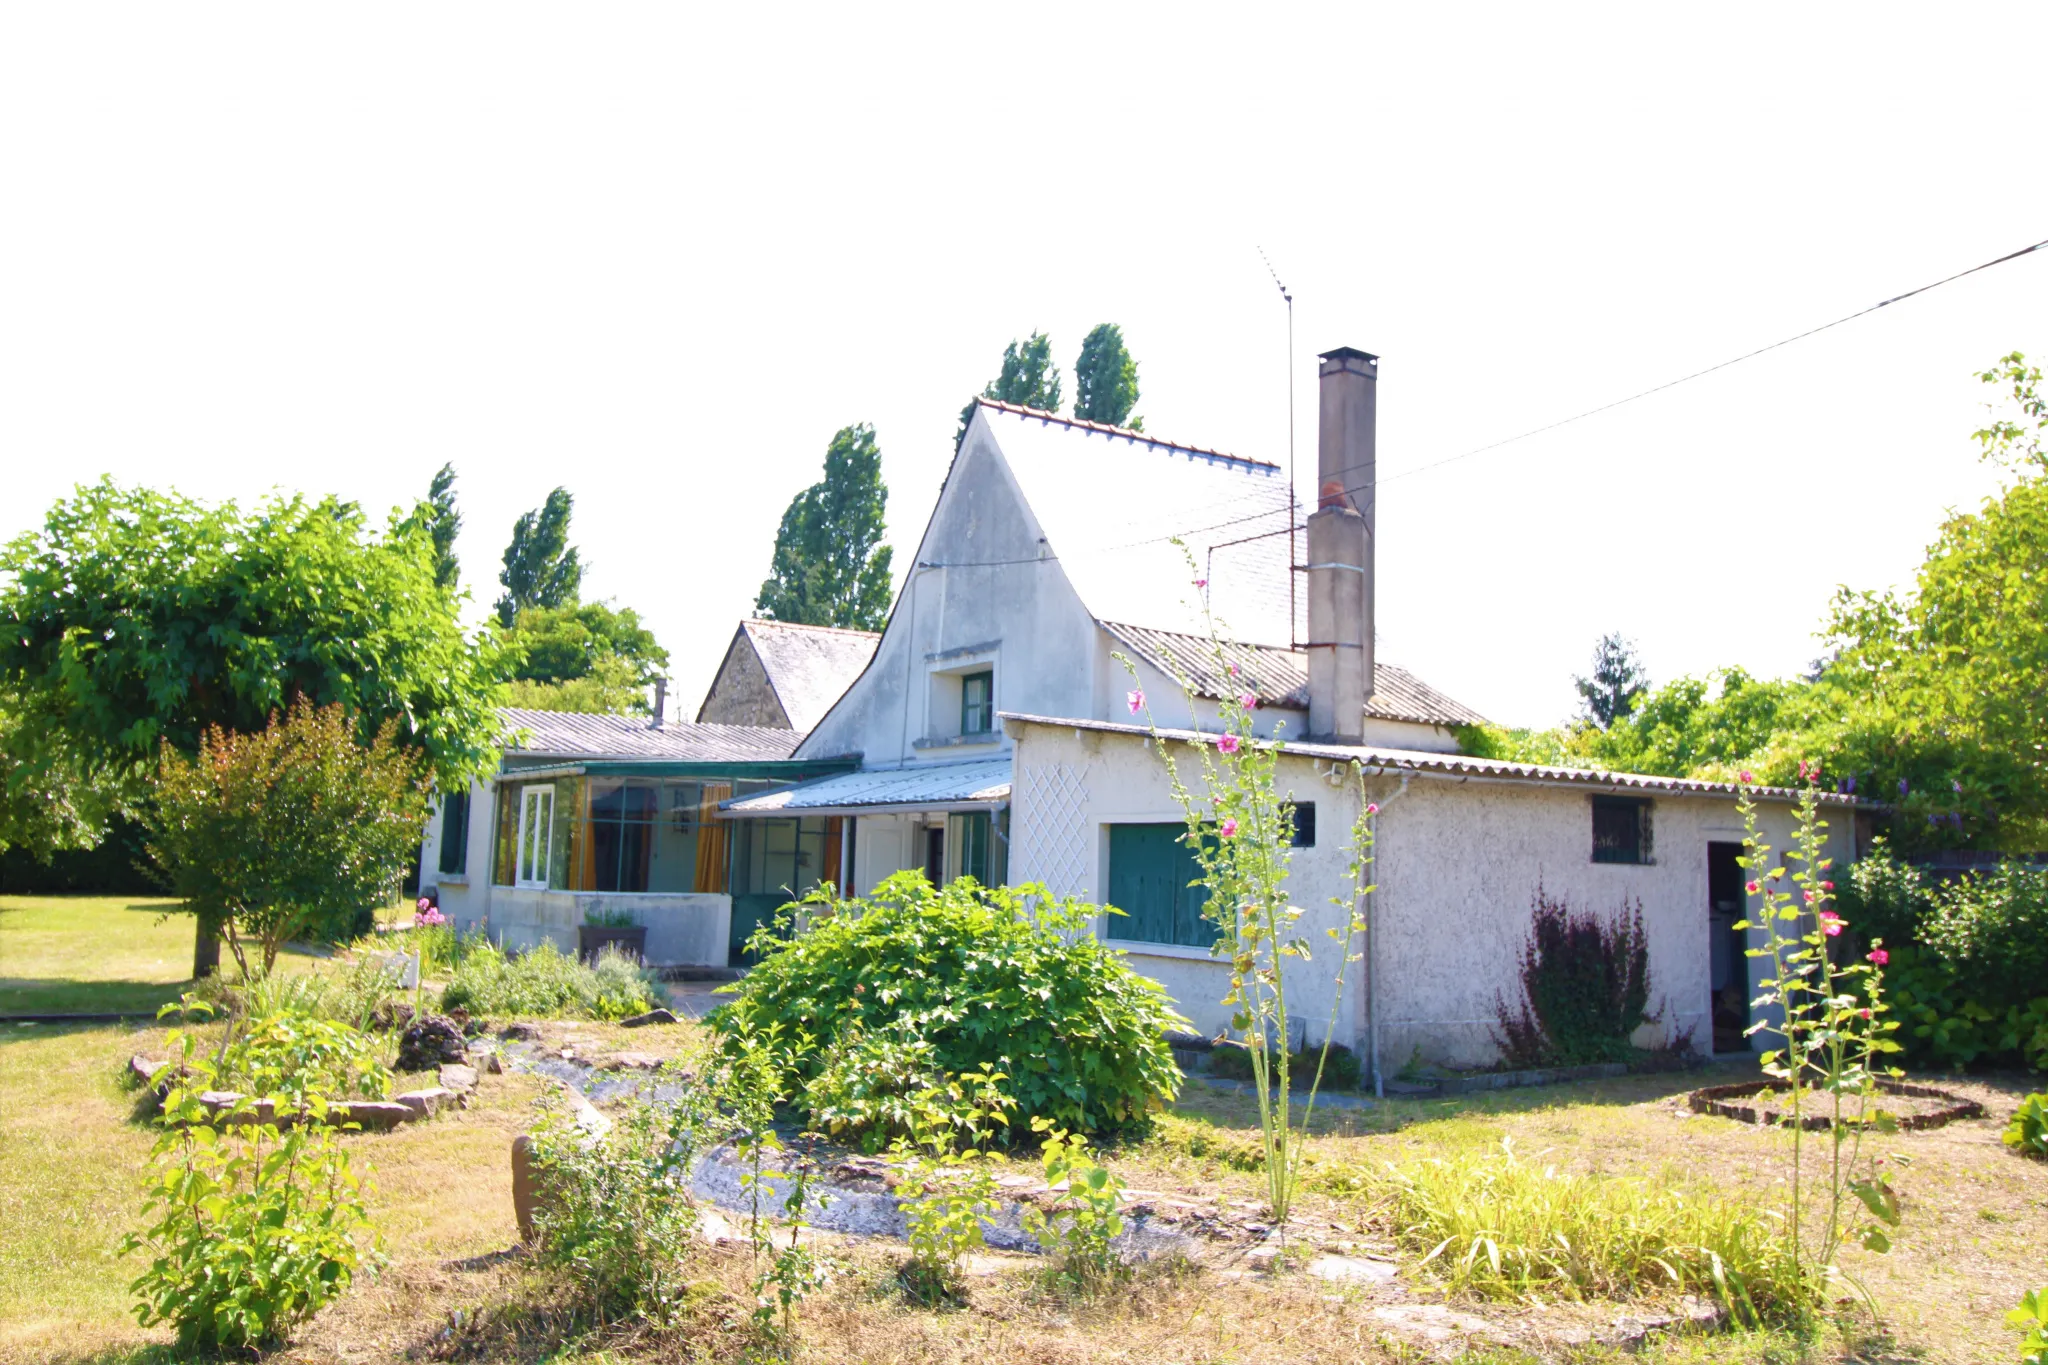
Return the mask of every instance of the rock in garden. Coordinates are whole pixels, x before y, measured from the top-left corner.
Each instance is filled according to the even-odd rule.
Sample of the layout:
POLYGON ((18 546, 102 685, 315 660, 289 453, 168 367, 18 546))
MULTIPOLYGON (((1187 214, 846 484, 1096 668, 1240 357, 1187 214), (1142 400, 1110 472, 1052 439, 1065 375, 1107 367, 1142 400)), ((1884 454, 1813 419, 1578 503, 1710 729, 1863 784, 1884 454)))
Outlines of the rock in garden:
POLYGON ((434 1070, 443 1064, 461 1064, 467 1061, 466 1040, 457 1024, 444 1016, 429 1014, 422 1016, 403 1032, 395 1068, 403 1073, 434 1070))
POLYGON ((405 1028, 413 1021, 415 1012, 412 1006, 402 1001, 385 1001, 376 1007, 370 1018, 372 1028, 378 1031, 387 1032, 405 1028))
POLYGON ((613 1071, 626 1069, 645 1070, 656 1070, 662 1065, 661 1059, 646 1053, 634 1051, 627 1051, 615 1054, 603 1064, 600 1069, 613 1071))
POLYGON ((494 1051, 486 1054, 483 1060, 483 1069, 490 1074, 503 1074, 505 1068, 501 1054, 494 1051))
POLYGON ((363 1101, 359 1100, 329 1106, 329 1118, 334 1124, 354 1123, 366 1131, 387 1131, 402 1123, 422 1116, 418 1110, 394 1101, 363 1101))
POLYGON ((530 1022, 515 1022, 507 1025, 501 1032, 501 1037, 512 1040, 537 1041, 542 1037, 542 1031, 538 1024, 530 1022))
POLYGON ((533 1217, 537 1189, 536 1174, 531 1155, 533 1142, 530 1135, 522 1134, 514 1138, 511 1148, 512 1190, 515 1216, 522 1240, 529 1242, 534 1240, 535 1233, 533 1217))
POLYGON ((421 1117, 431 1117, 446 1103, 456 1099, 456 1091, 437 1086, 406 1092, 395 1096, 395 1102, 415 1112, 421 1117))
POLYGON ((1318 1278, 1332 1281, 1364 1284, 1389 1282, 1395 1278, 1398 1269, 1393 1263, 1345 1256, 1327 1255, 1318 1257, 1309 1263, 1307 1269, 1309 1274, 1318 1278))
POLYGON ((676 1015, 666 1008, 657 1007, 644 1013, 620 1020, 620 1027, 632 1028, 658 1024, 665 1025, 678 1023, 676 1015))
POLYGON ((474 1089, 478 1082, 479 1076, 476 1069, 468 1065, 450 1064, 439 1068, 439 1082, 442 1087, 458 1094, 474 1089))
POLYGON ((132 1057, 128 1069, 142 1086, 153 1086, 156 1073, 169 1063, 154 1061, 139 1054, 132 1057))

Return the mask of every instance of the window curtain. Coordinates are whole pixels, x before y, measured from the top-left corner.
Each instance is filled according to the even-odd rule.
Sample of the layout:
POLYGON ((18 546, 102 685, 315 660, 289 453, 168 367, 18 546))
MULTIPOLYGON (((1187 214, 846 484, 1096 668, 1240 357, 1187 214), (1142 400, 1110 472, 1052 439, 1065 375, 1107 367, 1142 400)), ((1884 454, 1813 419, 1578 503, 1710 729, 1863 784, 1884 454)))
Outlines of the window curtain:
POLYGON ((694 890, 699 893, 724 893, 727 889, 729 829, 717 808, 719 803, 731 797, 733 790, 731 783, 707 783, 703 785, 697 811, 697 844, 695 861, 694 890))

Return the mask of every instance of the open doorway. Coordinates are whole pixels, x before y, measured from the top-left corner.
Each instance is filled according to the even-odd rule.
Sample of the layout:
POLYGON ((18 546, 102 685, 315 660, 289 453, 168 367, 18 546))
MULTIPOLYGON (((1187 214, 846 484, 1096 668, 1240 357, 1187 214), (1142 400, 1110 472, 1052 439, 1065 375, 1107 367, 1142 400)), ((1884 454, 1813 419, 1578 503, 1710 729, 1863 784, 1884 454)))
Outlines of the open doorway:
POLYGON ((924 870, 927 878, 933 887, 943 886, 945 881, 945 825, 928 826, 924 833, 924 870))
POLYGON ((1745 904, 1743 872, 1739 862, 1743 845, 1731 842, 1708 843, 1710 981, 1714 1053, 1747 1052, 1750 1042, 1745 1035, 1750 1023, 1749 961, 1746 955, 1746 933, 1734 926, 1744 918, 1745 904))

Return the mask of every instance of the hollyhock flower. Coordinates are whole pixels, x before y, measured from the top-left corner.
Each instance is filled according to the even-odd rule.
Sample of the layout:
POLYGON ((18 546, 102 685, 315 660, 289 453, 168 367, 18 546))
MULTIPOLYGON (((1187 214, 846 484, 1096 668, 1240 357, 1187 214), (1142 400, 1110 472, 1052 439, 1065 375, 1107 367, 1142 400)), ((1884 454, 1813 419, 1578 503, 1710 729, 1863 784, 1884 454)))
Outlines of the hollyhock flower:
POLYGON ((1873 1016, 1873 1011, 1869 1008, 1865 1007, 1858 1011, 1860 1017, 1865 1020, 1870 1020, 1873 1016))
POLYGON ((1198 590, 1207 588, 1208 580, 1205 578, 1199 578, 1194 581, 1194 585, 1198 590))
POLYGON ((1224 754, 1233 754, 1237 752, 1240 746, 1239 738, 1233 734, 1225 734, 1218 737, 1217 746, 1220 752, 1224 754))
POLYGON ((1759 881, 1755 880, 1751 880, 1746 883, 1746 890, 1749 894, 1754 895, 1759 894, 1761 890, 1761 885, 1759 881))
POLYGON ((1822 910, 1819 916, 1821 927, 1825 935, 1829 937, 1839 936, 1845 926, 1845 922, 1832 911, 1822 910))
POLYGON ((1835 890, 1834 882, 1825 880, 1820 883, 1821 888, 1826 891, 1831 892, 1835 890))
POLYGON ((1379 810, 1377 803, 1368 803, 1365 809, 1365 813, 1369 816, 1373 816, 1378 814, 1379 810))
POLYGON ((1141 711, 1145 705, 1145 693, 1141 690, 1132 690, 1127 693, 1127 702, 1130 713, 1135 715, 1141 711))
POLYGON ((1868 957, 1871 962, 1880 966, 1887 965, 1889 961, 1889 952, 1882 948, 1877 948, 1870 951, 1868 957))
POLYGON ((1238 697, 1239 704, 1246 710, 1256 709, 1258 699, 1255 693, 1245 692, 1238 697))
POLYGON ((1804 902, 1810 905, 1815 902, 1816 896, 1814 892, 1810 890, 1804 893, 1804 902))
POLYGON ((1820 769, 1817 763, 1802 759, 1798 763, 1798 772, 1802 781, 1812 781, 1818 779, 1820 769))
POLYGON ((1229 676, 1236 677, 1239 672, 1239 667, 1235 662, 1226 664, 1226 671, 1229 676))
POLYGON ((1233 817, 1225 819, 1221 824, 1219 831, 1220 836, 1225 838, 1234 837, 1238 831, 1238 821, 1233 817))
POLYGON ((1738 782, 1745 784, 1749 784, 1754 782, 1754 775, 1748 770, 1741 770, 1738 774, 1738 782))

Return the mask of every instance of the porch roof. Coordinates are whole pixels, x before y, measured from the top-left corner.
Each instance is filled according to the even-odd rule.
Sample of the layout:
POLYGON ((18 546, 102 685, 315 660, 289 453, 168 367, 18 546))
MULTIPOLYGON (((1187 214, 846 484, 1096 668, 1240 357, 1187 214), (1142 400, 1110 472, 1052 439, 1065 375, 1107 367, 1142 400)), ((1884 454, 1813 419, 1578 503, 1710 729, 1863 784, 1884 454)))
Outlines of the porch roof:
POLYGON ((729 817, 744 818, 984 810, 1001 806, 1011 798, 1012 759, 1005 757, 881 770, 867 770, 826 777, 760 795, 737 798, 722 803, 721 808, 729 817))

